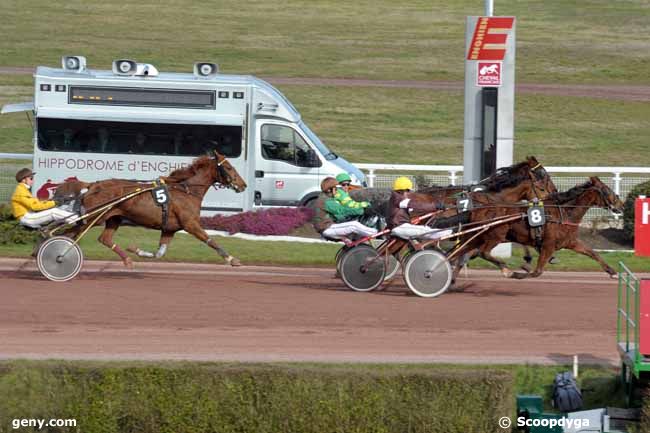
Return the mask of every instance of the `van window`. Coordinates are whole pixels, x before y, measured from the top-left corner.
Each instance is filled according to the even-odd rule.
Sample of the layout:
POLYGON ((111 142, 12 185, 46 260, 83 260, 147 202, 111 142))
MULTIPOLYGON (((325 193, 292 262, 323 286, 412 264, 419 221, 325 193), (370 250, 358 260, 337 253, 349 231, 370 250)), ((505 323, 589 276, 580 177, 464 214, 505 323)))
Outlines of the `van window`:
POLYGON ((38 147, 42 150, 53 151, 122 154, 137 154, 187 156, 197 156, 216 150, 228 157, 235 158, 241 155, 242 128, 236 126, 141 123, 94 121, 48 118, 38 118, 38 147))
POLYGON ((264 158, 270 160, 277 160, 286 162, 290 164, 302 167, 320 167, 322 164, 315 153, 298 133, 293 128, 280 125, 267 124, 262 126, 261 131, 261 151, 264 158))

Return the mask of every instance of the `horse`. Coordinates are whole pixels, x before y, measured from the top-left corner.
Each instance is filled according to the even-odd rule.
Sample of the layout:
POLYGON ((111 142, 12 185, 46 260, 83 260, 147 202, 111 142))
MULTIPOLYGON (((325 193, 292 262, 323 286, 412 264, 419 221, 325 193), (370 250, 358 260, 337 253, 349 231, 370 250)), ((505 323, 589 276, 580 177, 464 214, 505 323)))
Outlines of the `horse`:
MULTIPOLYGON (((533 157, 528 157, 526 161, 507 167, 500 168, 496 173, 483 181, 479 186, 484 191, 474 191, 466 192, 468 187, 434 187, 413 193, 409 193, 409 199, 422 203, 430 203, 443 202, 448 209, 442 212, 430 223, 431 227, 440 228, 445 228, 468 222, 470 218, 471 211, 458 208, 458 193, 462 193, 472 202, 483 202, 487 199, 501 203, 516 203, 522 200, 542 199, 557 191, 556 187, 544 167, 533 157)), ((395 242, 388 252, 394 254, 398 252, 406 245, 407 241, 395 242)))
MULTIPOLYGON (((191 165, 175 170, 165 177, 161 177, 156 185, 165 187, 168 195, 166 216, 151 192, 136 192, 143 189, 152 189, 153 183, 118 179, 112 179, 91 183, 77 182, 66 187, 65 194, 78 190, 82 187, 88 190, 79 198, 87 213, 106 207, 106 213, 99 213, 97 219, 87 218, 93 226, 104 225, 104 229, 98 238, 99 242, 114 251, 128 268, 133 268, 133 261, 112 239, 114 233, 125 219, 137 225, 161 231, 159 248, 155 255, 134 246, 126 249, 142 257, 163 257, 171 240, 177 231, 184 230, 211 247, 232 266, 241 266, 240 261, 229 254, 207 235, 200 224, 200 211, 203 198, 210 186, 233 189, 237 193, 244 191, 247 185, 234 168, 224 156, 215 151, 213 156, 204 155, 194 160, 191 165), (134 194, 131 198, 120 202, 119 198, 134 194)), ((67 235, 73 236, 89 227, 81 225, 73 228, 67 235)))
MULTIPOLYGON (((565 192, 552 193, 543 204, 545 214, 546 224, 539 230, 530 227, 528 221, 524 218, 495 226, 469 242, 464 251, 475 249, 481 257, 500 267, 502 271, 507 268, 504 262, 493 257, 488 253, 498 244, 504 242, 513 242, 534 247, 540 252, 535 269, 532 273, 503 273, 509 277, 521 279, 541 276, 545 266, 556 250, 569 249, 592 258, 599 263, 605 272, 612 276, 618 275, 595 251, 578 238, 578 230, 581 220, 589 209, 595 206, 607 208, 612 212, 622 214, 624 205, 618 196, 597 177, 590 177, 588 181, 565 192)), ((488 200, 485 207, 479 208, 471 212, 471 220, 477 224, 495 217, 516 215, 526 211, 524 206, 504 206, 494 202, 492 206, 488 200)), ((460 271, 459 264, 456 264, 454 275, 460 271)))

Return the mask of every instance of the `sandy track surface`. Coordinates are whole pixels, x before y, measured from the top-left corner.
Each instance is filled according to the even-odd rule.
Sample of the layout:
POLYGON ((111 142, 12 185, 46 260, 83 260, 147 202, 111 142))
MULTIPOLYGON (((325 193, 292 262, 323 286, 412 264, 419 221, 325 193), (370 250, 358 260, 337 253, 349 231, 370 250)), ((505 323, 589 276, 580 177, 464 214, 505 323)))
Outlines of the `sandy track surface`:
MULTIPOLYGON (((650 86, 618 85, 535 84, 517 83, 515 92, 525 94, 540 94, 562 96, 589 97, 618 100, 639 101, 650 101, 650 86)), ((317 85, 394 88, 406 88, 461 91, 465 88, 463 81, 424 81, 402 80, 378 80, 343 78, 261 77, 273 85, 317 85)), ((11 75, 24 75, 34 73, 35 69, 27 67, 0 67, 0 74, 11 75)))
POLYGON ((461 279, 462 291, 448 293, 434 300, 412 296, 399 277, 384 292, 352 293, 328 269, 310 268, 252 267, 233 268, 217 265, 138 263, 138 271, 126 271, 117 262, 87 262, 78 278, 68 283, 52 283, 40 277, 32 260, 0 259, 0 358, 131 359, 155 360, 166 359, 266 361, 335 361, 500 363, 521 362, 550 363, 567 362, 577 353, 583 362, 615 364, 618 358, 615 348, 616 281, 607 278, 604 273, 547 273, 537 280, 521 281, 503 279, 494 271, 472 271, 461 279))

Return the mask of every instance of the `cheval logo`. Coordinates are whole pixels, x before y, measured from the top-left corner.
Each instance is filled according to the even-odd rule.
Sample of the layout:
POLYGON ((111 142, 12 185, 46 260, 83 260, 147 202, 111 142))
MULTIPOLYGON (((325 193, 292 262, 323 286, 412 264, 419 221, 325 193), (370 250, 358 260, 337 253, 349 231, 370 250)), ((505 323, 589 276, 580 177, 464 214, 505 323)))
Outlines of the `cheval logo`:
POLYGON ((275 183, 275 188, 278 189, 283 189, 285 185, 284 181, 282 180, 276 180, 275 183))
POLYGON ((469 49, 467 60, 503 60, 506 52, 506 41, 514 23, 514 17, 479 17, 469 49))
POLYGON ((501 86, 501 62, 478 62, 477 67, 478 74, 477 75, 477 86, 501 86))
MULTIPOLYGON (((62 183, 55 183, 50 179, 48 179, 47 182, 42 185, 38 190, 36 195, 39 200, 51 200, 55 194, 57 187, 62 183)), ((78 181, 77 177, 73 176, 73 177, 66 178, 63 182, 74 181, 78 181)))

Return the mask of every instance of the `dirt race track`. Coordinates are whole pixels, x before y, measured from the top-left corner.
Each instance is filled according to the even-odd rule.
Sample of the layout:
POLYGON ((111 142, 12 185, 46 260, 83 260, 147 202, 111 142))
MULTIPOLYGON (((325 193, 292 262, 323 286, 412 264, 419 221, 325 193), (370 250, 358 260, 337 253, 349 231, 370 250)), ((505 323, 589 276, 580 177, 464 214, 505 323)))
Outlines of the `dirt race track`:
POLYGON ((608 279, 604 273, 547 273, 537 280, 521 281, 504 279, 495 271, 472 271, 460 281, 465 290, 447 293, 437 299, 425 299, 410 295, 400 276, 384 292, 352 293, 327 269, 266 267, 229 268, 225 266, 157 263, 139 263, 136 271, 126 271, 117 262, 87 262, 78 278, 68 283, 53 283, 41 278, 32 260, 0 259, 0 358, 131 359, 175 359, 263 361, 334 361, 498 363, 521 362, 549 363, 566 362, 576 353, 583 362, 616 364, 615 337, 616 280, 608 279))

